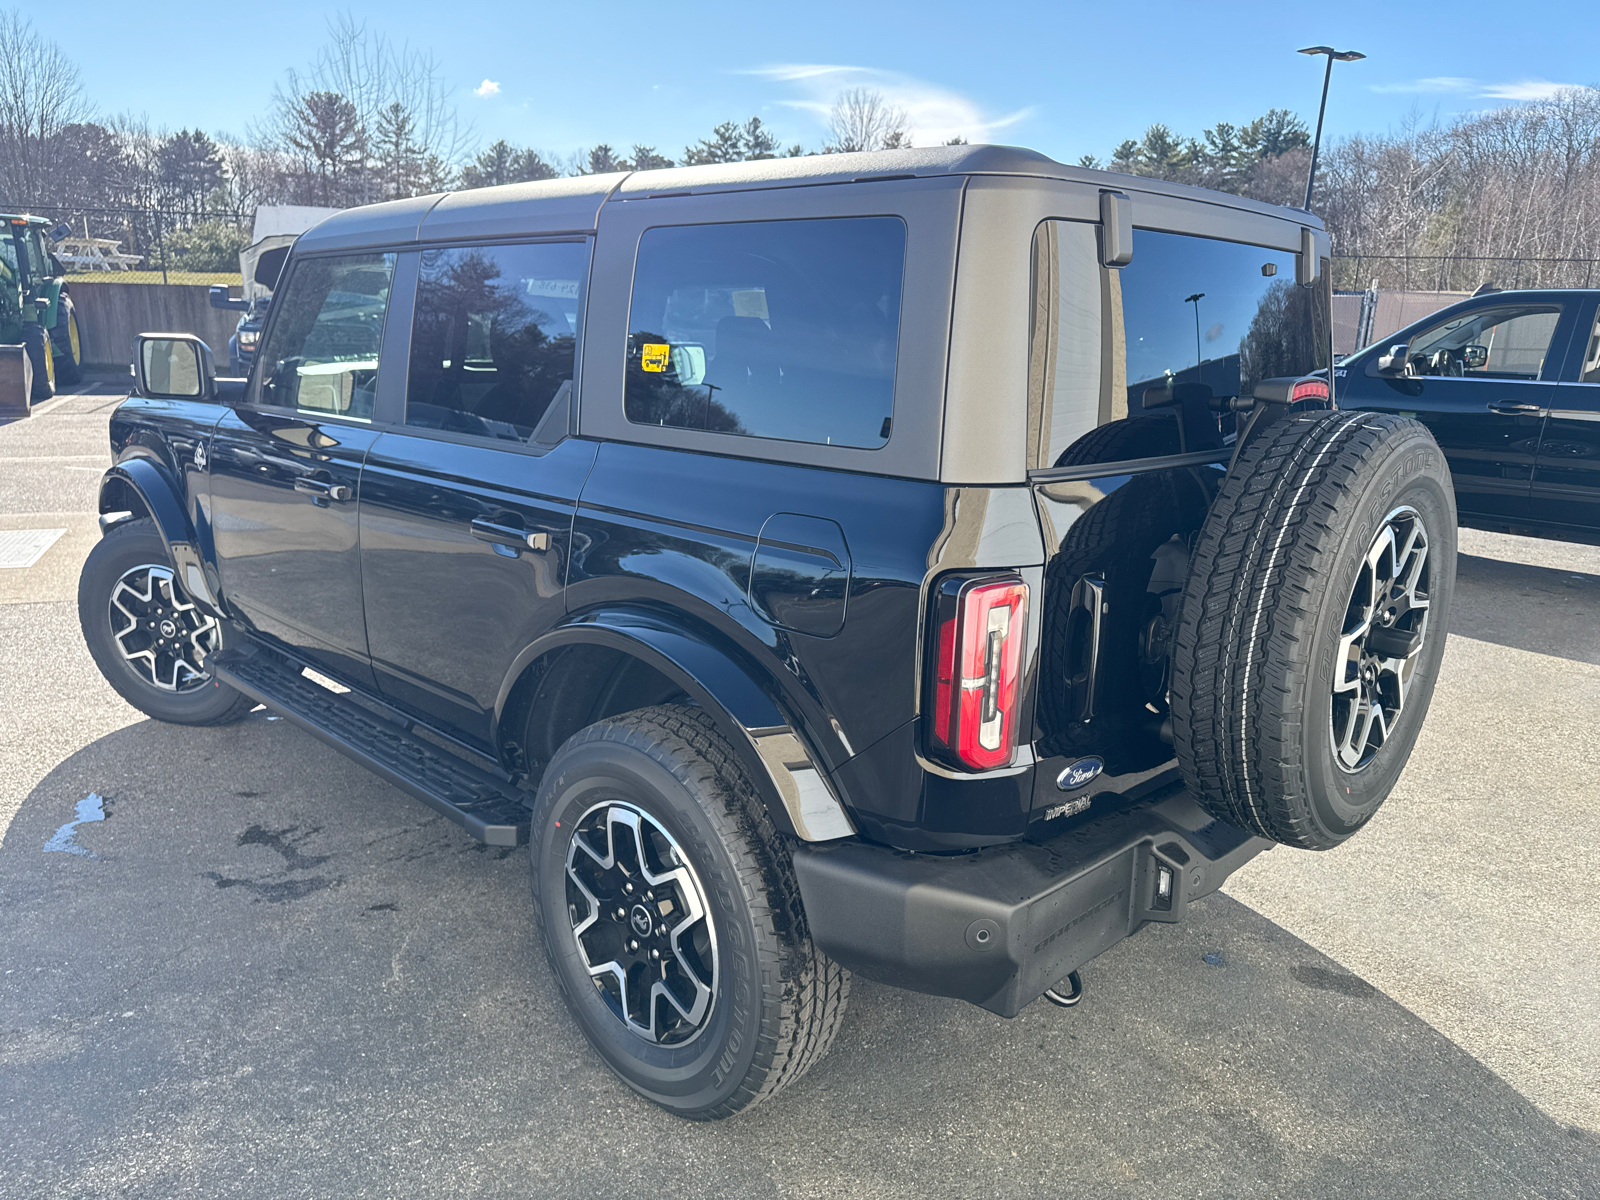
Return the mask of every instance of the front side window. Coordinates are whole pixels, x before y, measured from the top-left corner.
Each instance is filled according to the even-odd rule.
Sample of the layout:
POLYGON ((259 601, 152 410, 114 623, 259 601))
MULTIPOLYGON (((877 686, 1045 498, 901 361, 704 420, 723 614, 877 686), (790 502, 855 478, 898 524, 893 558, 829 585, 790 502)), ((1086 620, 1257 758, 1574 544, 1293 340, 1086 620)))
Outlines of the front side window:
POLYGON ((302 260, 295 265, 287 286, 276 300, 276 315, 261 355, 264 363, 260 399, 264 405, 293 409, 309 414, 365 420, 372 419, 384 323, 396 260, 394 253, 376 253, 302 260))
POLYGON ((873 217, 743 223, 650 229, 641 238, 630 313, 624 413, 632 423, 840 446, 878 448, 890 439, 906 230, 899 218, 873 217))
POLYGON ((1560 315, 1559 306, 1529 307, 1524 306, 1488 309, 1456 317, 1413 338, 1408 345, 1407 373, 1416 376, 1449 376, 1530 381, 1539 379, 1560 315))
POLYGON ((588 250, 583 242, 433 249, 422 253, 411 350, 406 413, 407 425, 517 442, 528 442, 545 415, 571 391, 588 250))
POLYGON ((1135 230, 1132 262, 1119 270, 1100 267, 1094 225, 1050 220, 1036 232, 1034 247, 1034 315, 1030 367, 1031 408, 1037 415, 1039 453, 1034 465, 1045 467, 1149 457, 1222 446, 1234 424, 1228 400, 1251 396, 1261 380, 1307 375, 1330 366, 1328 271, 1311 288, 1297 285, 1294 252, 1167 232, 1135 230))

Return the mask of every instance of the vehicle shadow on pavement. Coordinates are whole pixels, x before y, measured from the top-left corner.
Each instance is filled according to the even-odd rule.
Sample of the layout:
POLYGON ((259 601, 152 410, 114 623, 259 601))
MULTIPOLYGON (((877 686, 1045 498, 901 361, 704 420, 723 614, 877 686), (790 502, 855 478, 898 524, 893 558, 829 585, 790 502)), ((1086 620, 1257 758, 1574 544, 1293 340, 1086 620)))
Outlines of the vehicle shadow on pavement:
POLYGON ((1600 576, 1552 567, 1465 554, 1458 555, 1458 581, 1451 621, 1451 633, 1542 654, 1600 665, 1600 576))
POLYGON ((1600 1137, 1553 1122, 1452 1043, 1367 984, 1242 905, 1219 895, 1196 905, 1185 925, 1152 927, 1085 968, 1086 1001, 1070 1013, 1037 1002, 1012 1022, 964 1005, 860 982, 834 1052, 792 1089, 725 1124, 684 1124, 632 1096, 579 1038, 533 936, 525 851, 491 850, 295 729, 260 712, 233 728, 185 730, 144 720, 101 739, 63 762, 30 793, 0 847, 0 1112, 0 1174, 11 1194, 34 1196, 768 1196, 1600 1196, 1600 1137))

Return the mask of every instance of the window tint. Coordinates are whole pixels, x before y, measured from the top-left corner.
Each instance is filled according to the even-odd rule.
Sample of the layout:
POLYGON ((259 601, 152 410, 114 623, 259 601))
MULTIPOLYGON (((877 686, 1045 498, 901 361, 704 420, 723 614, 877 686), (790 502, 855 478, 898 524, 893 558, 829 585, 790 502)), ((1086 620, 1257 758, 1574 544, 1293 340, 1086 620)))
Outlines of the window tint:
POLYGON ((1158 231, 1135 230, 1132 263, 1117 270, 1099 266, 1095 226, 1054 220, 1040 225, 1034 244, 1034 308, 1030 368, 1030 402, 1038 433, 1035 466, 1059 466, 1147 457, 1222 446, 1234 423, 1227 399, 1250 396, 1262 379, 1305 375, 1328 368, 1330 356, 1328 271, 1310 289, 1296 285, 1294 252, 1158 231))
POLYGON ((430 250, 423 252, 414 320, 406 412, 407 425, 521 442, 529 439, 558 396, 565 402, 574 373, 575 347, 588 254, 587 243, 569 242, 430 250))
POLYGON ((262 356, 265 364, 260 397, 262 403, 317 414, 371 420, 384 322, 396 258, 395 254, 365 254, 300 260, 275 304, 276 314, 262 356))
POLYGON ((1538 380, 1560 315, 1559 307, 1542 307, 1496 308, 1456 317, 1413 338, 1409 344, 1407 373, 1419 376, 1455 376, 1477 378, 1538 380))
POLYGON ((824 444, 877 448, 890 438, 906 227, 897 217, 747 223, 651 229, 641 239, 630 317, 625 410, 630 422, 824 444))

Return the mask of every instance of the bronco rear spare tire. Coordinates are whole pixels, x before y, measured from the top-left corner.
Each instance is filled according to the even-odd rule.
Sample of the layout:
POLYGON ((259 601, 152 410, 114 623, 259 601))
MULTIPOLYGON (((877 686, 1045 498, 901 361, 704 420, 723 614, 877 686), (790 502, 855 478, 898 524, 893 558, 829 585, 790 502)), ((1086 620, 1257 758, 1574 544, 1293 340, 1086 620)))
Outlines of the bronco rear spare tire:
POLYGON ((1455 574, 1456 512, 1448 468, 1433 437, 1417 422, 1393 416, 1325 410, 1288 416, 1246 445, 1203 525, 1192 559, 1174 649, 1171 705, 1176 752, 1187 784, 1200 803, 1221 820, 1283 844, 1310 849, 1330 849, 1360 830, 1392 790, 1419 733, 1442 659, 1455 574))

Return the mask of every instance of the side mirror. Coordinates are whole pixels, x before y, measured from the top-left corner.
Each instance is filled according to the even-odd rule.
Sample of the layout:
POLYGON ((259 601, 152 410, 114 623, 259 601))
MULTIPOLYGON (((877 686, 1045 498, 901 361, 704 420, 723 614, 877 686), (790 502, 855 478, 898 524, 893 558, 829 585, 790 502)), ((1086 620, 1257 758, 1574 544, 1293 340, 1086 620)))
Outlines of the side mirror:
POLYGON ((1488 349, 1484 345, 1470 344, 1462 347, 1462 365, 1465 370, 1481 370, 1487 366, 1488 358, 1488 349))
POLYGON ((1387 353, 1380 356, 1377 361, 1377 370, 1380 375, 1400 375, 1404 373, 1409 357, 1409 345, 1405 343, 1392 345, 1387 353))
POLYGON ((216 397, 216 378, 212 352, 202 340, 191 334, 159 333, 140 335, 137 342, 134 366, 137 392, 142 397, 156 399, 185 399, 211 401, 216 397))
POLYGON ((249 301, 242 298, 235 298, 229 295, 229 288, 225 285, 211 285, 208 292, 208 298, 210 306, 217 309, 245 311, 249 310, 249 301))

